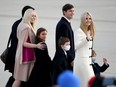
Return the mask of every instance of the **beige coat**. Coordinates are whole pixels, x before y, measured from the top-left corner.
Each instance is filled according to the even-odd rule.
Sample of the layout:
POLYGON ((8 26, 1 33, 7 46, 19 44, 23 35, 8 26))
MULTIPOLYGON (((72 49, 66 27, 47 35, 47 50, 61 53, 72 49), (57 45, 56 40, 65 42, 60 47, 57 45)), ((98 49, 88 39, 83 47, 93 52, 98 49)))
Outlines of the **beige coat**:
POLYGON ((88 81, 93 75, 94 77, 94 74, 92 66, 90 65, 91 63, 91 58, 88 56, 91 56, 92 48, 91 50, 92 46, 92 41, 87 41, 86 37, 87 37, 83 31, 81 30, 83 29, 78 28, 80 29, 76 30, 74 34, 75 35, 74 39, 75 37, 75 47, 76 51, 75 52, 76 56, 74 62, 74 72, 78 77, 79 75, 79 77, 81 81, 81 87, 87 87, 88 81))
POLYGON ((21 81, 27 81, 29 77, 34 64, 34 61, 26 64, 25 65, 22 61, 22 55, 23 49, 22 51, 23 47, 23 44, 25 40, 25 37, 26 39, 29 35, 31 42, 32 43, 34 43, 35 35, 32 31, 31 27, 27 24, 22 22, 21 22, 18 27, 17 31, 18 45, 16 53, 15 62, 14 74, 14 78, 21 81))

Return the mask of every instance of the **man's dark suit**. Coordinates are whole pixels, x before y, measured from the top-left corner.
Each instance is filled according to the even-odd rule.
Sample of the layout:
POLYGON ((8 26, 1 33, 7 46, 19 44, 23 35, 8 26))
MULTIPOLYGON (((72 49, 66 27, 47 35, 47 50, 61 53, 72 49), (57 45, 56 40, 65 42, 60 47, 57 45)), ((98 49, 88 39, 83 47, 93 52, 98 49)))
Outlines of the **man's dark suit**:
POLYGON ((66 37, 70 39, 70 43, 71 47, 69 51, 67 53, 69 57, 68 61, 69 65, 69 69, 72 70, 73 70, 73 66, 72 68, 71 63, 73 61, 75 57, 74 44, 74 34, 70 24, 70 22, 68 22, 63 16, 60 21, 58 23, 56 27, 56 49, 58 49, 59 48, 58 43, 59 38, 62 37, 66 37))

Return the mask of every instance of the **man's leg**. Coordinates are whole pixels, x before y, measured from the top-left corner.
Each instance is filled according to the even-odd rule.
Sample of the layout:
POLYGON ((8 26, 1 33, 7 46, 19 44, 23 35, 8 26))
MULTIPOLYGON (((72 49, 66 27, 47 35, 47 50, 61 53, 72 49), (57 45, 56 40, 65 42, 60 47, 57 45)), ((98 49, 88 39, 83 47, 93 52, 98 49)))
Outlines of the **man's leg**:
POLYGON ((12 85, 14 81, 14 80, 13 76, 11 76, 8 81, 5 87, 12 87, 12 85))

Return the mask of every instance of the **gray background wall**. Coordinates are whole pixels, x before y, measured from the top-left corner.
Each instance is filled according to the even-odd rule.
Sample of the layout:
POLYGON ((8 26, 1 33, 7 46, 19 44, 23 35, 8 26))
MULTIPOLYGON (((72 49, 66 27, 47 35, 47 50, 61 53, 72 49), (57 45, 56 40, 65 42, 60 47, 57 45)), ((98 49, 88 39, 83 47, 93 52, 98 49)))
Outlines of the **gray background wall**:
MULTIPOLYGON (((115 69, 116 63, 115 65, 116 59, 116 36, 116 1, 114 0, 0 0, 0 43, 0 55, 6 47, 8 38, 11 31, 11 27, 14 21, 15 21, 21 17, 21 12, 22 8, 26 5, 30 5, 36 9, 39 17, 39 22, 38 20, 37 28, 41 27, 45 27, 48 31, 48 35, 46 43, 47 41, 50 56, 53 58, 55 50, 55 28, 57 23, 60 19, 62 15, 62 11, 61 10, 63 5, 67 3, 70 3, 74 5, 75 7, 75 13, 74 17, 72 21, 72 26, 74 30, 78 28, 80 23, 80 17, 83 12, 88 11, 93 15, 95 25, 96 29, 96 35, 94 43, 94 49, 96 50, 97 54, 97 63, 98 61, 101 66, 102 62, 102 58, 105 57, 107 58, 110 65, 110 67, 102 74, 105 76, 115 76, 116 78, 116 67, 115 69)), ((4 71, 4 65, 0 60, 0 87, 5 87, 5 85, 8 79, 11 74, 7 71, 4 71)))

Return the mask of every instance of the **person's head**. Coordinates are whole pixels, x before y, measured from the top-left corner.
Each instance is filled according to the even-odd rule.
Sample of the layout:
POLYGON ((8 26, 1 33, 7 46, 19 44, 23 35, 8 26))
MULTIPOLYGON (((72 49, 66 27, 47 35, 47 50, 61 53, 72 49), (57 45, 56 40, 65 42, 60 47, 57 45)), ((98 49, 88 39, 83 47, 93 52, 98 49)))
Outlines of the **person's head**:
POLYGON ((92 62, 95 63, 96 59, 97 58, 95 58, 97 54, 96 54, 95 50, 92 50, 92 55, 91 56, 92 58, 92 62))
POLYGON ((92 36, 94 37, 95 33, 94 29, 94 25, 92 15, 88 12, 83 13, 81 16, 81 20, 80 27, 86 34, 87 30, 90 30, 92 36))
POLYGON ((97 54, 96 54, 95 50, 92 50, 92 57, 96 57, 97 54))
POLYGON ((67 70, 63 72, 58 76, 57 82, 59 87, 80 87, 80 79, 75 75, 74 74, 72 71, 67 70))
POLYGON ((60 37, 58 44, 60 48, 61 48, 66 51, 70 50, 70 42, 69 38, 64 37, 60 37))
POLYGON ((94 76, 90 78, 88 82, 88 87, 94 87, 92 86, 96 78, 96 76, 94 76))
POLYGON ((27 9, 25 12, 24 16, 23 17, 23 22, 27 23, 28 24, 33 28, 35 27, 35 24, 38 18, 36 11, 32 9, 27 9))
POLYGON ((70 20, 71 19, 73 18, 74 12, 74 6, 71 4, 65 4, 62 8, 63 15, 70 20))
POLYGON ((38 29, 36 33, 36 42, 37 44, 39 40, 40 41, 44 42, 46 39, 47 34, 47 30, 44 28, 42 27, 38 29))
POLYGON ((23 17, 25 12, 27 9, 31 9, 36 10, 34 8, 28 5, 26 6, 24 6, 22 10, 22 17, 23 17))
POLYGON ((106 77, 101 75, 97 75, 95 76, 94 76, 91 78, 90 79, 88 82, 88 87, 116 87, 116 78, 114 77, 106 77))

